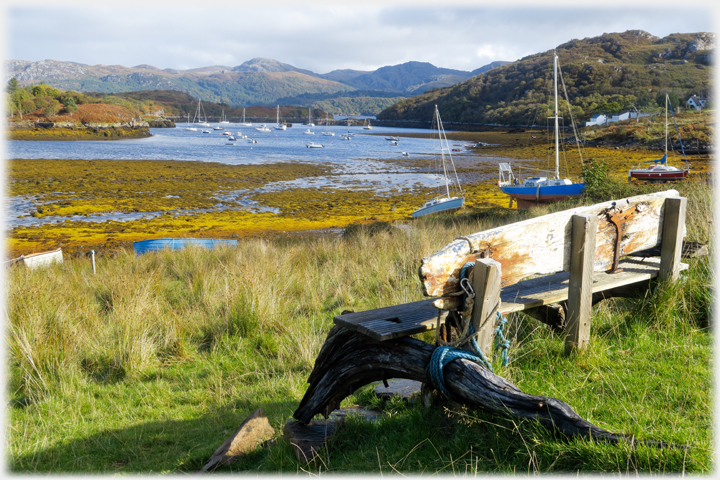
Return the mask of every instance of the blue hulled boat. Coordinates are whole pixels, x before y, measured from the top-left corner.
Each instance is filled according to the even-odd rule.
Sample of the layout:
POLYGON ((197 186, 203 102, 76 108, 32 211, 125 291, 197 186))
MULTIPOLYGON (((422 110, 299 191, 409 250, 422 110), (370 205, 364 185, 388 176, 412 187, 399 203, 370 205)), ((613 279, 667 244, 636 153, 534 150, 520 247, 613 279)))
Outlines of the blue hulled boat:
POLYGON ((135 242, 133 243, 135 254, 139 255, 150 252, 163 250, 167 249, 172 250, 181 250, 187 246, 191 246, 211 249, 218 246, 237 246, 237 240, 217 239, 191 238, 162 238, 160 239, 152 239, 135 242))
POLYGON ((546 177, 536 176, 526 179, 521 184, 513 173, 508 163, 499 163, 499 175, 498 188, 510 197, 510 207, 513 201, 517 201, 518 208, 527 208, 536 204, 544 204, 557 202, 568 198, 580 196, 584 191, 585 187, 584 183, 574 183, 568 179, 561 179, 559 173, 559 141, 557 87, 558 56, 554 53, 554 75, 555 113, 554 117, 555 135, 555 154, 556 166, 554 178, 550 179, 546 177))

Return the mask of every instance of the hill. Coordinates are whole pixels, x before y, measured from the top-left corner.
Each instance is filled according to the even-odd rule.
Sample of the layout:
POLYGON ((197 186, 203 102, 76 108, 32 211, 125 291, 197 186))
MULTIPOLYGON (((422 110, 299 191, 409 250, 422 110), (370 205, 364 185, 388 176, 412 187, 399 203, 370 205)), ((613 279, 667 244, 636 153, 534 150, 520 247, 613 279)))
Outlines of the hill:
MULTIPOLYGON (((674 34, 664 38, 655 37, 644 31, 635 30, 568 42, 557 48, 564 82, 576 120, 582 121, 597 113, 614 113, 634 107, 639 109, 656 107, 668 92, 676 105, 692 95, 709 96, 713 71, 711 61, 715 46, 714 33, 674 34)), ((429 121, 436 103, 444 119, 446 123, 466 123, 482 125, 513 125, 544 124, 546 118, 552 115, 553 91, 552 68, 552 50, 526 57, 518 61, 498 67, 454 86, 431 90, 417 96, 401 101, 380 113, 377 119, 388 121, 429 121)))
MULTIPOLYGON (((5 62, 5 82, 14 76, 22 86, 42 82, 58 88, 83 92, 114 93, 153 90, 176 90, 207 101, 235 106, 287 104, 289 98, 295 99, 316 96, 325 100, 336 100, 322 105, 308 104, 302 105, 329 109, 333 113, 361 114, 374 114, 393 104, 383 92, 392 92, 399 98, 423 92, 429 89, 449 86, 472 77, 475 73, 439 68, 428 63, 414 62, 380 68, 373 72, 338 70, 322 75, 271 59, 255 58, 235 67, 218 65, 186 70, 162 69, 144 64, 131 67, 116 65, 90 65, 52 60, 35 61, 11 60, 5 62), (358 90, 365 91, 362 101, 346 94, 358 90)), ((491 64, 474 71, 491 68, 491 64)))

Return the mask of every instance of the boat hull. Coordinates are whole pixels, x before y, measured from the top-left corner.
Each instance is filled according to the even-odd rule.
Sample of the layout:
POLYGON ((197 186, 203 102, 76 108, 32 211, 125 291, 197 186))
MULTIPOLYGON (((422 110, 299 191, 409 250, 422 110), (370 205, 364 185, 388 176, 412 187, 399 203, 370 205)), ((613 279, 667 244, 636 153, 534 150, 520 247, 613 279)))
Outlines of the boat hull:
POLYGON ((436 213, 458 211, 464 204, 464 198, 460 197, 456 197, 446 201, 429 206, 425 207, 425 206, 415 211, 411 214, 412 218, 416 218, 427 215, 436 213))
POLYGON ((134 242, 133 245, 136 256, 146 253, 156 251, 161 251, 166 249, 171 250, 180 250, 188 246, 198 247, 210 249, 219 246, 237 246, 237 240, 217 239, 189 238, 162 238, 160 239, 152 239, 134 242))
POLYGON ((528 187, 520 185, 515 185, 501 186, 500 190, 514 200, 518 201, 518 208, 527 208, 532 205, 537 204, 548 204, 580 196, 584 191, 584 183, 575 183, 568 185, 556 185, 550 186, 528 187))
POLYGON ((63 259, 62 248, 57 249, 52 251, 44 252, 23 256, 23 262, 28 268, 33 269, 56 263, 63 263, 63 259))
POLYGON ((690 170, 685 169, 681 170, 660 172, 647 170, 629 170, 629 179, 635 178, 639 180, 656 181, 681 180, 686 179, 690 170))

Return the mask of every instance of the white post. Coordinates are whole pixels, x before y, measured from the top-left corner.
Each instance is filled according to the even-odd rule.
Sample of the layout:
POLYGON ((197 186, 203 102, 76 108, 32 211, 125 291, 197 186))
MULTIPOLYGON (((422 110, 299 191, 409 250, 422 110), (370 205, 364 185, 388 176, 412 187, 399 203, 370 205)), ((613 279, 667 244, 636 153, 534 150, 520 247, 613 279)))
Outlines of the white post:
POLYGON ((92 250, 91 251, 92 268, 94 276, 96 273, 95 256, 95 252, 96 251, 92 250))

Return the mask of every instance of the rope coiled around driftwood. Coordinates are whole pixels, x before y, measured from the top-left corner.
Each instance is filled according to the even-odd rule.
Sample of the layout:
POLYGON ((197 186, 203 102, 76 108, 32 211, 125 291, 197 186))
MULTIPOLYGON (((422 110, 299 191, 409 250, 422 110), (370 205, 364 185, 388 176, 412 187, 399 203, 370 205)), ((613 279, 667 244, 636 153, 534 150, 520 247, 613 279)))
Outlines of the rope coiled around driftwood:
MULTIPOLYGON (((436 330, 436 340, 440 345, 434 350, 426 369, 426 376, 431 386, 441 391, 449 398, 454 398, 445 386, 443 370, 446 365, 454 360, 461 358, 476 362, 493 372, 492 364, 485 356, 477 343, 477 334, 474 330, 470 317, 474 303, 474 292, 468 281, 467 285, 469 289, 464 296, 463 302, 465 309, 460 316, 464 325, 459 339, 454 342, 445 342, 439 336, 440 325, 438 324, 436 330), (473 351, 468 351, 457 348, 468 343, 473 351)), ((503 366, 507 366, 509 360, 508 353, 510 343, 504 336, 503 330, 508 318, 502 316, 498 310, 499 305, 496 305, 491 314, 495 312, 498 322, 494 330, 494 338, 495 350, 501 349, 500 358, 503 366)), ((460 277, 461 281, 468 278, 468 271, 475 264, 468 262, 461 268, 460 277)))

